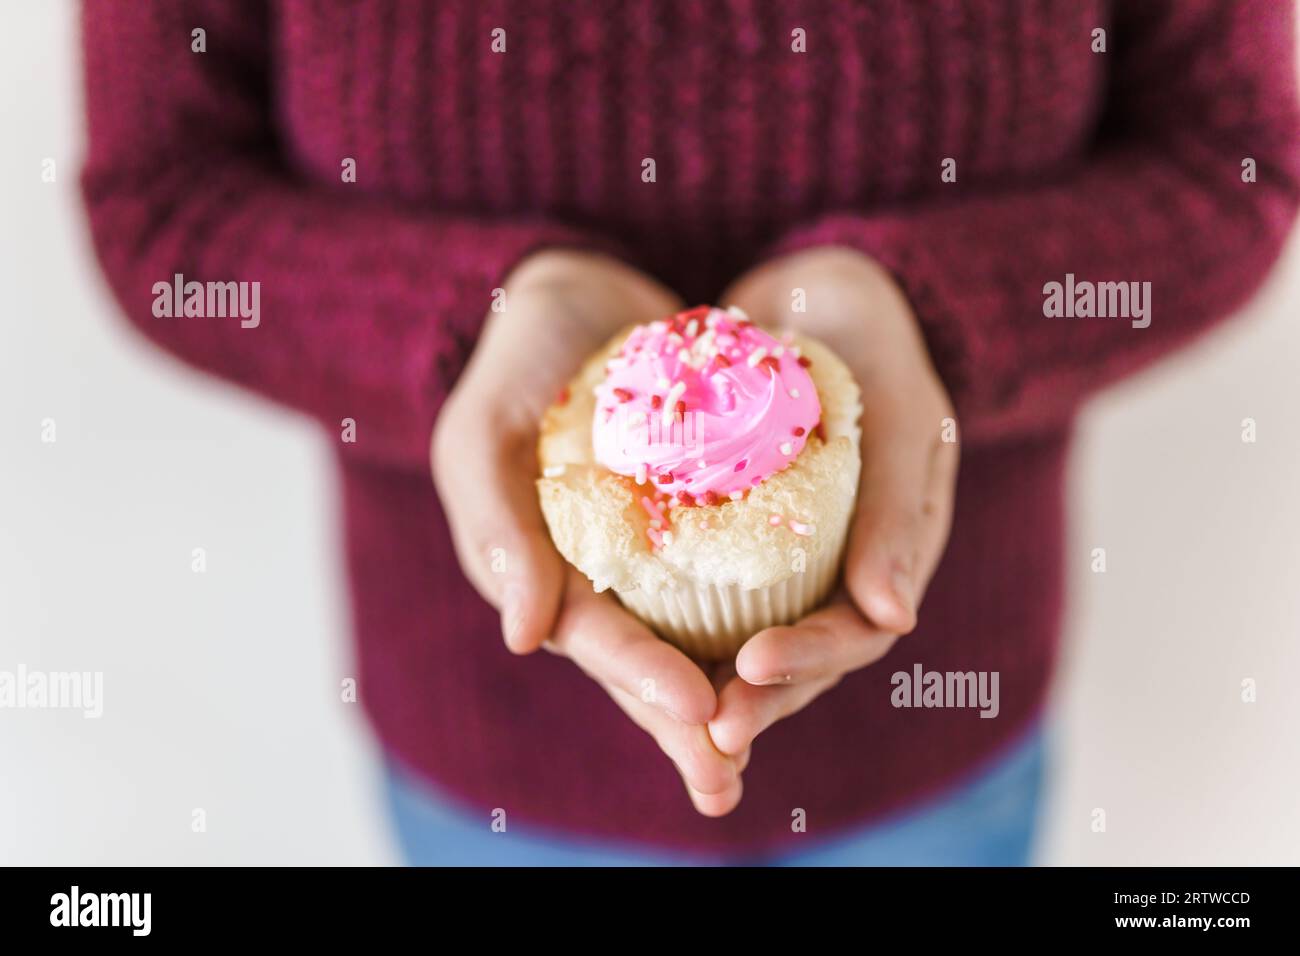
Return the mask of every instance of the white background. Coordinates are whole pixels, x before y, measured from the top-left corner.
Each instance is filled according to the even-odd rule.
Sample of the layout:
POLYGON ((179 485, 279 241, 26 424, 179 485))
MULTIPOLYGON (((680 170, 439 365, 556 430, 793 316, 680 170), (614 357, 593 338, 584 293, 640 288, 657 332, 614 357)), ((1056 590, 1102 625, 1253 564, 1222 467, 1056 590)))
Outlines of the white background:
MULTIPOLYGON (((375 746, 356 706, 339 702, 339 681, 351 674, 333 475, 324 440, 302 421, 165 359, 123 328, 92 261, 75 186, 82 142, 75 6, 55 1, 10 3, 0 39, 0 164, 0 669, 103 670, 106 684, 103 719, 50 710, 0 710, 0 863, 389 863, 397 860, 380 806, 375 746), (208 573, 189 570, 194 547, 207 549, 208 573), (57 162, 57 183, 39 181, 46 157, 57 162), (41 422, 56 421, 57 443, 40 442, 41 422), (193 809, 207 812, 207 832, 191 832, 193 809)), ((1111 391, 1087 409, 1071 470, 1070 609, 1066 652, 1053 707, 1060 745, 1038 856, 1050 864, 1300 864, 1300 558, 1300 397, 1300 242, 1293 241, 1285 261, 1242 319, 1152 372, 1111 391), (1258 443, 1242 444, 1239 423, 1248 416, 1258 421, 1258 443), (1106 547, 1108 573, 1089 572, 1091 548, 1106 547), (1258 683, 1258 703, 1240 702, 1245 677, 1258 683), (1106 810, 1106 833, 1091 832, 1094 807, 1106 810)))

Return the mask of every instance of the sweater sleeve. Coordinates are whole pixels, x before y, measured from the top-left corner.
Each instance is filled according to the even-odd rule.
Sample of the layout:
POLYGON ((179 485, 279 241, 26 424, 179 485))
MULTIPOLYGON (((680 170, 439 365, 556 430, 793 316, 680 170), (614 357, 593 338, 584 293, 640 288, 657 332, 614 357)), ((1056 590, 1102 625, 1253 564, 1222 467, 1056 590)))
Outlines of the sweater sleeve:
POLYGON ((393 464, 427 468, 429 436, 438 408, 463 364, 497 288, 515 263, 539 246, 560 245, 613 250, 603 239, 556 222, 482 219, 349 195, 350 186, 311 186, 290 173, 278 154, 271 115, 269 5, 259 0, 84 0, 82 20, 89 144, 82 184, 94 247, 113 291, 129 320, 157 343, 184 360, 318 418, 339 436, 343 419, 355 420, 355 442, 343 450, 393 464), (246 283, 249 305, 256 285, 259 319, 155 316, 155 285, 179 274, 189 283, 246 283), (191 30, 203 28, 206 52, 191 51, 191 30))
POLYGON ((1113 57, 1109 91, 1094 150, 1080 166, 1055 181, 966 195, 957 183, 950 201, 896 207, 879 213, 834 212, 778 238, 770 256, 828 243, 858 249, 883 263, 908 295, 959 414, 964 440, 1000 440, 1060 425, 1091 391, 1147 364, 1241 305, 1265 275, 1287 236, 1300 197, 1300 147, 1291 5, 1273 0, 1153 0, 1119 5, 1104 56, 1113 57), (1148 327, 1125 318, 1048 317, 1044 310, 1052 281, 1066 287, 1071 273, 1075 282, 1149 282, 1148 327))

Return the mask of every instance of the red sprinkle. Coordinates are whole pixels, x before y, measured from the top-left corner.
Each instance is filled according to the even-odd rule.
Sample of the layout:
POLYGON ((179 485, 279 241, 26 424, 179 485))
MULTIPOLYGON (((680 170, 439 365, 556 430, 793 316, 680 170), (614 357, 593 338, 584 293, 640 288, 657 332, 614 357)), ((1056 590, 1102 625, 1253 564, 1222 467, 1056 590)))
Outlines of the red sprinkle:
POLYGON ((661 408, 663 403, 662 397, 658 395, 651 395, 651 408, 657 410, 661 408))
POLYGON ((570 398, 570 393, 569 388, 565 385, 559 392, 556 398, 556 402, 561 405, 566 405, 570 398))
POLYGON ((683 400, 679 400, 675 407, 676 413, 684 416, 686 410, 686 405, 683 400))
POLYGON ((760 360, 758 364, 769 368, 775 373, 779 372, 780 368, 779 360, 772 356, 767 356, 760 360))
POLYGON ((621 403, 625 403, 629 401, 633 398, 633 393, 625 388, 615 387, 612 391, 621 403))
POLYGON ((673 483, 673 475, 670 473, 664 473, 656 477, 658 482, 665 485, 673 483))
POLYGON ((695 499, 690 493, 683 490, 677 493, 677 498, 681 504, 688 506, 695 506, 695 499))
POLYGON ((723 368, 730 367, 732 363, 727 357, 726 355, 720 352, 715 358, 718 367, 723 368))
POLYGON ((700 498, 704 505, 709 506, 717 504, 719 499, 717 494, 711 490, 703 493, 700 498))
POLYGON ((739 472, 743 471, 746 467, 748 463, 747 459, 743 459, 738 461, 733 470, 735 472, 739 472))
POLYGON ((800 366, 806 368, 810 367, 812 363, 807 357, 802 355, 798 357, 797 362, 800 366))
POLYGON ((805 434, 805 429, 800 426, 796 426, 793 430, 793 434, 796 438, 805 434))

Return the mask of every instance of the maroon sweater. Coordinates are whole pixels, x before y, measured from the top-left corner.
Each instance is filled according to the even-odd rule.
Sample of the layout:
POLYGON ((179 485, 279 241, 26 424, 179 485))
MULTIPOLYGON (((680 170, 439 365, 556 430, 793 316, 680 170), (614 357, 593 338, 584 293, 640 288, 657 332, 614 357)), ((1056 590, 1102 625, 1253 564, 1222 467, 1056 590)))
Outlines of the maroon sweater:
POLYGON ((514 821, 709 850, 752 850, 789 840, 795 807, 822 836, 902 807, 968 776, 1027 726, 1041 708, 1056 652, 1062 583, 1062 475, 1071 417, 1087 394, 1184 343, 1245 300, 1273 261, 1298 205, 1297 118, 1290 5, 1279 0, 836 2, 682 0, 639 3, 381 0, 363 2, 87 0, 83 22, 90 149, 83 183, 98 257, 128 317, 148 336, 185 360, 318 418, 338 447, 362 699, 386 747, 484 814, 500 806, 514 821), (473 344, 493 291, 523 254, 551 243, 616 249, 693 301, 711 302, 730 279, 767 255, 824 243, 852 245, 884 262, 908 292, 959 413, 965 446, 951 542, 911 637, 756 742, 740 809, 720 821, 695 814, 669 761, 573 664, 544 654, 516 660, 504 649, 494 614, 460 574, 427 466, 430 429, 473 344), (892 708, 890 675, 919 663, 927 670, 1000 671, 1000 712, 892 708), (180 272, 189 281, 260 281, 261 325, 242 329, 237 318, 155 318, 153 285, 180 272), (1043 285, 1075 280, 1151 282, 1151 326, 1136 330, 1126 318, 1045 318, 1043 285), (339 442, 343 418, 356 420, 356 444, 339 442), (193 29, 205 29, 206 52, 192 52, 193 29), (642 181, 643 159, 656 160, 655 182, 642 181), (956 182, 943 181, 944 159, 955 159, 956 182), (794 29, 803 29, 807 52, 792 51, 794 29), (505 53, 491 49, 496 27, 505 30, 505 53), (1095 28, 1105 29, 1105 52, 1093 52, 1095 28))

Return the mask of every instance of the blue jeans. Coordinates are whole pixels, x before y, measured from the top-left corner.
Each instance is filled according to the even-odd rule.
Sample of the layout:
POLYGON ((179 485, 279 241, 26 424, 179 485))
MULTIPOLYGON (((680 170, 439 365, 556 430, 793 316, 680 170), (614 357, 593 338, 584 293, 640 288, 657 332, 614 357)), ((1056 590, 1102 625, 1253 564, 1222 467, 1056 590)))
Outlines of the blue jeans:
MULTIPOLYGON (((884 821, 820 842, 811 837, 809 847, 758 858, 737 858, 733 863, 785 866, 1016 866, 1028 864, 1044 771, 1044 732, 1036 728, 991 766, 965 785, 884 821)), ((429 785, 389 759, 386 765, 386 789, 390 811, 405 860, 409 865, 493 866, 627 866, 716 865, 717 860, 639 846, 518 828, 510 823, 506 832, 494 832, 486 815, 471 816, 442 797, 429 785)))

